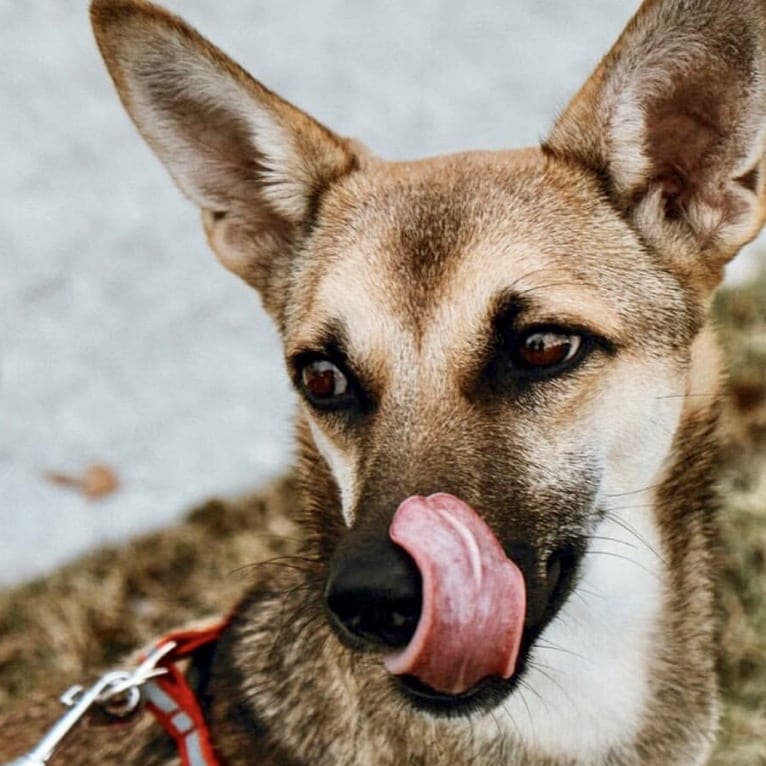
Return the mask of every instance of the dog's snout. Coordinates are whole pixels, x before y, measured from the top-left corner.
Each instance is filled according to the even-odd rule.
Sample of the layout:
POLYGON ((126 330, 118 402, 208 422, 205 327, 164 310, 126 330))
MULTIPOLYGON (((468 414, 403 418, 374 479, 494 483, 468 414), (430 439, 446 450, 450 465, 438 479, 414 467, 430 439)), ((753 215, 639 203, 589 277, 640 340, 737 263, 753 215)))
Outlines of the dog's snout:
POLYGON ((350 555, 345 555, 334 563, 325 591, 326 603, 332 618, 341 632, 354 640, 385 647, 400 648, 407 645, 415 632, 422 609, 422 582, 420 573, 411 556, 386 539, 374 545, 367 545, 350 555))

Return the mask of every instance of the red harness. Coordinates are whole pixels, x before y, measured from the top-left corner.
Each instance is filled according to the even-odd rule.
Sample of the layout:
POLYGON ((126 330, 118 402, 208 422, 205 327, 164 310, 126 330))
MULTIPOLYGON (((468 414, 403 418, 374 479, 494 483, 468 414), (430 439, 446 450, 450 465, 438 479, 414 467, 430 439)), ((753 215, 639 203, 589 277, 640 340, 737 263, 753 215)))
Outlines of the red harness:
POLYGON ((217 641, 229 622, 225 620, 200 629, 181 630, 167 634, 154 645, 155 650, 171 642, 176 646, 162 658, 157 667, 165 669, 167 673, 155 678, 144 686, 143 693, 147 701, 147 707, 153 714, 158 722, 175 741, 183 766, 223 766, 213 750, 208 728, 198 701, 183 672, 178 668, 177 663, 190 657, 196 651, 217 641))

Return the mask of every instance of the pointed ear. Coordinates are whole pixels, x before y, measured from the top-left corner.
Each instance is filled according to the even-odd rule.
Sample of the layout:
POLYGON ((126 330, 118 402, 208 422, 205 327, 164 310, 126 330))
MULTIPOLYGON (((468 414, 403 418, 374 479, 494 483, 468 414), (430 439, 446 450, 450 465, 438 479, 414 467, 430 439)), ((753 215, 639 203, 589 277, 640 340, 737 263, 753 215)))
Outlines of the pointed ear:
POLYGON ((356 145, 337 136, 263 86, 179 18, 143 0, 93 0, 90 14, 97 42, 120 97, 133 122, 183 192, 201 208, 209 241, 223 263, 261 291, 266 308, 279 318, 279 294, 289 260, 327 188, 361 164, 356 145))
POLYGON ((709 288, 719 281, 723 264, 759 232, 766 214, 766 6, 762 0, 739 0, 735 3, 712 0, 647 0, 608 55, 562 115, 544 146, 553 154, 586 166, 604 179, 610 197, 650 247, 669 258, 672 266, 709 288))

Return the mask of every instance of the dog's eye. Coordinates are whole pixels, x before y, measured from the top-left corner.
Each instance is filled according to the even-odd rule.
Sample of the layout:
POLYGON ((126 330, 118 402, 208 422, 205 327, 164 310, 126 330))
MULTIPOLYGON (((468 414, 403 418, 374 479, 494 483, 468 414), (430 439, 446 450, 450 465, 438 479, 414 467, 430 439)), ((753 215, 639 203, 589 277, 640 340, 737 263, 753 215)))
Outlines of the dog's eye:
POLYGON ((519 367, 530 370, 544 370, 560 366, 574 359, 582 345, 582 336, 550 329, 533 331, 521 336, 514 350, 514 364, 519 367))
POLYGON ((308 398, 316 404, 328 404, 336 402, 348 394, 349 390, 348 380, 341 370, 334 364, 327 360, 317 360, 307 363, 301 370, 301 385, 308 398))

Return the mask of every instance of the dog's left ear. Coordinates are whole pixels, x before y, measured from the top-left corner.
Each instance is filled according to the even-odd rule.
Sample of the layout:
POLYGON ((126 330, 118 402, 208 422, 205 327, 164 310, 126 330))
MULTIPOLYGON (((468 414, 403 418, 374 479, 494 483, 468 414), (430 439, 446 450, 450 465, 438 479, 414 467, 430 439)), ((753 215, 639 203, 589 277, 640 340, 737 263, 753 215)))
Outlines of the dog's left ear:
POLYGON ((614 46, 560 118, 544 147, 553 154, 585 166, 605 181, 610 197, 649 246, 668 258, 670 267, 708 289, 719 281, 723 265, 759 232, 766 216, 766 6, 762 0, 739 0, 735 3, 716 0, 647 0, 614 46))

